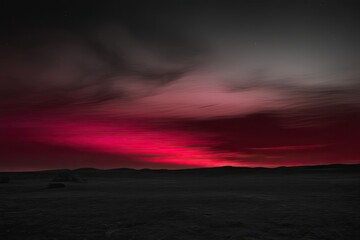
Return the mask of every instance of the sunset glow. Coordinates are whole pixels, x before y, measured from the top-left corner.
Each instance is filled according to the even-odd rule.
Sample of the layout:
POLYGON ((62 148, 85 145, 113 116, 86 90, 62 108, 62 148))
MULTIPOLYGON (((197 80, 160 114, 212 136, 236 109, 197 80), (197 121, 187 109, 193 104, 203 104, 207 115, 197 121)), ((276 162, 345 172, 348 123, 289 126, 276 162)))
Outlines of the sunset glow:
POLYGON ((197 139, 189 134, 173 131, 156 131, 137 126, 130 123, 122 123, 117 126, 112 126, 112 124, 86 123, 63 122, 54 124, 57 126, 52 128, 48 125, 42 125, 40 129, 35 129, 39 132, 34 140, 40 141, 83 149, 87 151, 115 154, 131 154, 136 156, 143 161, 156 162, 196 167, 211 167, 227 165, 237 166, 241 163, 234 161, 227 161, 226 157, 230 156, 235 157, 241 155, 234 153, 223 153, 213 154, 206 148, 211 142, 204 140, 197 139))
POLYGON ((175 169, 197 167, 238 166, 261 167, 360 163, 360 67, 358 13, 352 5, 341 1, 263 1, 195 1, 145 1, 142 5, 128 1, 111 1, 107 3, 88 2, 81 4, 32 4, 19 12, 17 5, 12 11, 4 11, 4 33, 0 45, 0 170, 71 168, 91 167, 102 168, 158 168, 175 169))

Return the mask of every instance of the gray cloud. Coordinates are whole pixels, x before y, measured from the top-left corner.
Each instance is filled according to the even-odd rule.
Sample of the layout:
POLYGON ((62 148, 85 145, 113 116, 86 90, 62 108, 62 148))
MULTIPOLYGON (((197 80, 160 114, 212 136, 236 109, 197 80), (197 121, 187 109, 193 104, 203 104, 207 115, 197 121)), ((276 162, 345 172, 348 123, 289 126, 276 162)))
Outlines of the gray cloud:
POLYGON ((227 4, 186 1, 172 4, 161 2, 143 4, 141 9, 135 4, 124 5, 119 3, 89 4, 89 10, 79 6, 69 9, 64 5, 54 12, 54 17, 35 12, 28 25, 19 20, 16 32, 1 40, 0 77, 0 95, 2 108, 25 106, 62 106, 83 104, 112 106, 116 112, 125 105, 131 107, 145 106, 164 111, 183 108, 188 116, 198 107, 206 116, 217 117, 225 116, 218 109, 229 109, 226 114, 248 114, 258 111, 288 111, 292 108, 300 112, 343 105, 359 108, 359 70, 360 56, 358 52, 359 32, 354 23, 358 17, 349 3, 342 4, 338 2, 323 4, 309 2, 292 6, 278 0, 268 4, 231 1, 227 4), (199 98, 190 111, 186 102, 195 96, 199 98), (184 79, 188 82, 184 91, 192 91, 192 95, 180 93, 184 79), (162 107, 156 102, 158 97, 164 104, 168 102, 175 105, 162 107), (230 113, 235 101, 241 108, 230 113), (260 99, 251 97, 249 93, 264 96, 260 99), (180 86, 175 94, 173 86, 180 86), (183 100, 173 100, 183 96, 183 100))

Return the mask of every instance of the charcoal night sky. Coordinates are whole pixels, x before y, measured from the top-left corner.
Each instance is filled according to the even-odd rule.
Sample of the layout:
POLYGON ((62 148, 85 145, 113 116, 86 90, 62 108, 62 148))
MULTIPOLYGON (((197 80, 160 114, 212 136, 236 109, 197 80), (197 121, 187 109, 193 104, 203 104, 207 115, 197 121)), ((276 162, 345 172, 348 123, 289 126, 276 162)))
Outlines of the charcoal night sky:
POLYGON ((89 167, 104 168, 166 168, 170 169, 200 167, 233 166, 269 167, 345 163, 360 163, 360 44, 359 9, 355 1, 258 1, 186 1, 134 1, 9 1, 1 2, 0 75, 0 170, 7 171, 89 167))

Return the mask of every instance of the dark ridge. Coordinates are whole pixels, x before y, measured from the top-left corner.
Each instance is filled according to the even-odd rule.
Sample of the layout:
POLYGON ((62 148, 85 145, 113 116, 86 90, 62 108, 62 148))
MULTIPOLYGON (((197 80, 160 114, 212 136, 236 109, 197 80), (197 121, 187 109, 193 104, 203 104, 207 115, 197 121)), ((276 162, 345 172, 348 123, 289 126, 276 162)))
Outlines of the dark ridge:
POLYGON ((72 171, 83 172, 87 172, 98 171, 102 169, 92 168, 78 168, 80 169, 76 169, 72 171))
POLYGON ((360 164, 330 164, 328 165, 321 165, 299 166, 291 166, 289 167, 285 166, 273 168, 259 167, 237 167, 227 166, 208 168, 202 168, 180 169, 171 170, 167 169, 142 169, 122 168, 108 169, 86 168, 81 168, 72 170, 68 169, 64 169, 44 170, 40 171, 18 172, 0 172, 0 174, 25 173, 30 174, 47 173, 51 174, 55 173, 68 171, 82 173, 110 172, 115 173, 161 173, 159 172, 168 173, 239 173, 252 172, 256 173, 261 172, 265 172, 269 173, 274 172, 287 172, 291 173, 296 172, 334 172, 338 171, 343 172, 343 171, 356 172, 360 170, 360 164))

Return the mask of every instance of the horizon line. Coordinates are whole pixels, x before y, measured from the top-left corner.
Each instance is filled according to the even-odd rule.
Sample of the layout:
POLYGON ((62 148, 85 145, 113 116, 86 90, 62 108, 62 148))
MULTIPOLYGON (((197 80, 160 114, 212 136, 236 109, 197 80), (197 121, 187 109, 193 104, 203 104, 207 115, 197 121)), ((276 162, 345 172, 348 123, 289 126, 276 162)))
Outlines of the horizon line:
POLYGON ((266 166, 262 167, 262 166, 253 167, 249 166, 232 166, 228 165, 213 167, 204 167, 182 168, 177 169, 155 168, 129 168, 125 167, 113 168, 95 168, 91 167, 73 168, 74 169, 68 168, 63 168, 47 169, 39 170, 19 171, 0 171, 0 173, 28 173, 35 172, 58 171, 65 171, 63 170, 74 171, 88 169, 102 171, 118 170, 123 169, 138 171, 150 170, 153 171, 174 171, 191 170, 214 169, 222 168, 253 169, 269 169, 290 168, 311 167, 315 167, 338 166, 356 166, 360 165, 360 163, 334 163, 332 164, 324 164, 308 165, 304 165, 284 166, 286 165, 272 167, 266 166))

